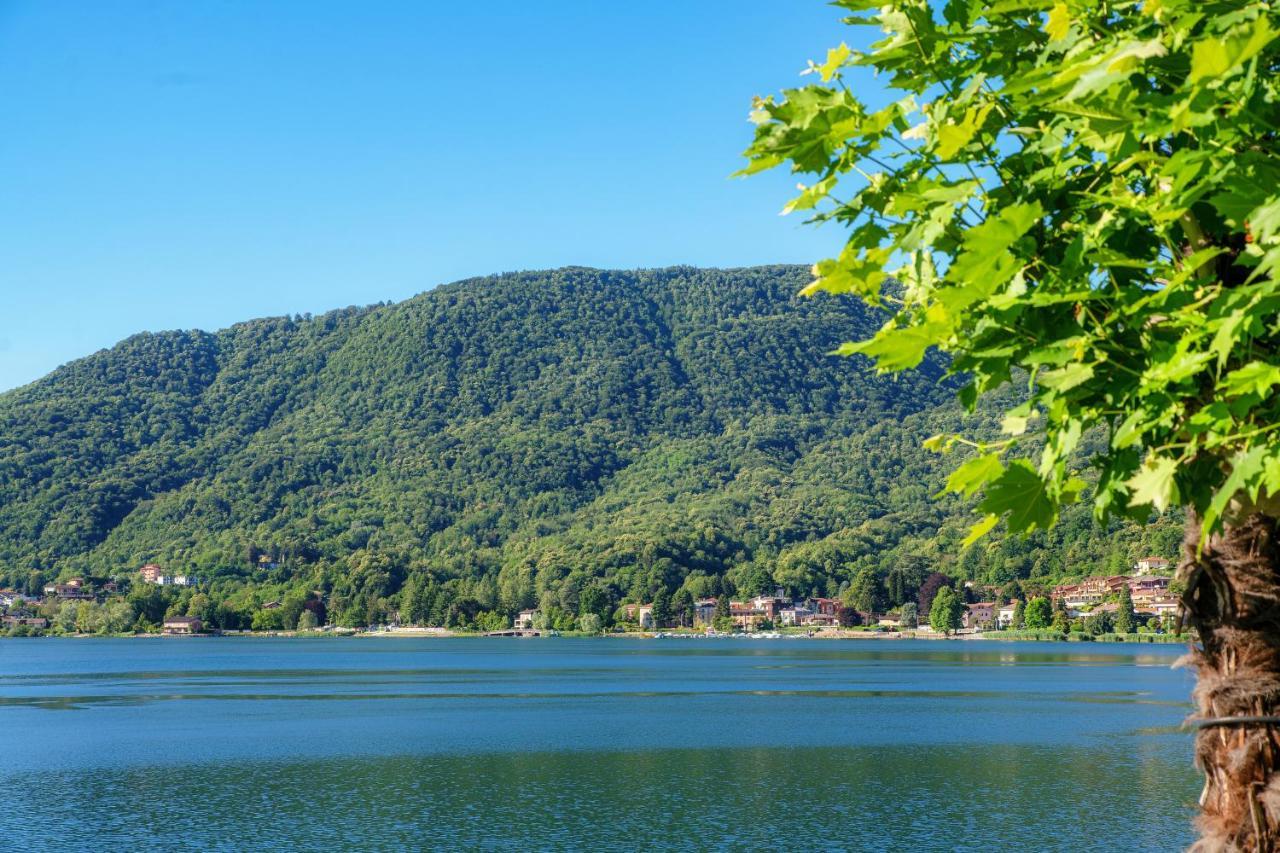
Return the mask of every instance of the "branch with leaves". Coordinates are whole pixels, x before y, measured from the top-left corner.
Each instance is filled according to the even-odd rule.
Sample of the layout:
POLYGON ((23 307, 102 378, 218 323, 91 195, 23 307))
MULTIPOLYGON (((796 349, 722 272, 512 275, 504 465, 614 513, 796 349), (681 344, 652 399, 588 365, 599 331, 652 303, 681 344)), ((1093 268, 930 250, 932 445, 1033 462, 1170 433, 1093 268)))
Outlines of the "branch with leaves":
MULTIPOLYGON (((851 228, 840 255, 817 263, 807 293, 855 294, 890 316, 874 337, 843 345, 840 354, 868 356, 882 372, 914 368, 932 346, 951 354, 952 372, 969 378, 961 398, 972 408, 980 395, 1012 381, 1027 381, 1026 401, 1005 415, 1006 441, 988 447, 953 473, 948 487, 966 495, 982 494, 971 542, 1004 521, 1012 532, 1048 528, 1085 487, 1068 462, 1086 431, 1104 427, 1110 439, 1097 458, 1096 513, 1143 518, 1182 502, 1203 518, 1202 538, 1219 528, 1232 502, 1257 507, 1280 493, 1280 374, 1277 267, 1280 263, 1280 167, 1274 136, 1280 124, 1280 14, 1271 3, 1146 0, 1139 3, 1027 0, 948 2, 937 10, 922 0, 840 0, 850 24, 878 26, 884 37, 862 52, 842 44, 808 69, 815 82, 754 103, 755 136, 743 175, 782 166, 807 177, 787 209, 851 228), (877 78, 901 97, 874 111, 857 96, 877 78), (1042 432, 1038 459, 1024 455, 1029 430, 1042 432)), ((958 436, 938 436, 931 445, 944 452, 958 444, 958 436)))

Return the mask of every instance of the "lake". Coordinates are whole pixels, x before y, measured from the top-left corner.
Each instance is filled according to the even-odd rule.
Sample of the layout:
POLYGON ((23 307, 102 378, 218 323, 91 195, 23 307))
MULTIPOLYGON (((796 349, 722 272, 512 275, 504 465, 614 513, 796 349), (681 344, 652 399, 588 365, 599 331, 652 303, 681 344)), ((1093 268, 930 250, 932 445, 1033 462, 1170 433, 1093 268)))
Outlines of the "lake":
POLYGON ((339 639, 162 638, 105 640, 21 639, 0 641, 0 847, 69 849, 476 848, 582 849, 1169 850, 1188 845, 1199 780, 1190 765, 1191 737, 1177 727, 1190 710, 1191 673, 1170 668, 1181 646, 914 641, 343 638, 339 639))

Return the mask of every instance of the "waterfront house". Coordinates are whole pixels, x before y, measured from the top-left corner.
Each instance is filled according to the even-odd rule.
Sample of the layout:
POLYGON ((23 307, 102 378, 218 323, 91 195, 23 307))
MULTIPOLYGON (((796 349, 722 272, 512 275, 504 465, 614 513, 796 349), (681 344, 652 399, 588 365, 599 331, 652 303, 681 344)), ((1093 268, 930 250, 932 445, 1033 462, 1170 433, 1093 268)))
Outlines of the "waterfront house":
POLYGON ((695 624, 709 625, 713 622, 718 601, 714 598, 704 598, 696 601, 694 607, 694 614, 695 624))
POLYGON ((655 627, 655 622, 653 616, 653 604, 643 604, 638 606, 637 611, 637 623, 642 630, 648 630, 655 627))
POLYGON ((730 601, 730 614, 736 627, 740 628, 746 631, 753 631, 758 627, 759 623, 765 619, 766 615, 764 611, 754 608, 750 602, 730 601))
POLYGON ((970 629, 982 628, 994 622, 996 614, 996 607, 994 602, 974 602, 966 605, 966 610, 962 617, 963 627, 970 629))
POLYGON ((777 620, 779 612, 792 603, 780 595, 767 596, 761 595, 752 599, 749 603, 751 609, 764 613, 764 619, 777 620))
POLYGON ((1018 602, 1015 601, 1008 604, 1000 606, 997 611, 997 627, 1001 629, 1005 629, 1012 626, 1014 618, 1014 612, 1018 602))
POLYGON ((797 626, 807 625, 811 623, 814 615, 813 611, 804 605, 796 605, 796 606, 784 609, 779 612, 779 619, 782 625, 797 626))
POLYGON ((827 616, 838 617, 842 605, 839 599, 831 598, 814 598, 809 600, 805 603, 814 613, 817 616, 827 616))
POLYGON ((167 635, 188 635, 201 633, 203 629, 203 623, 198 617, 188 616, 176 616, 165 619, 163 626, 163 632, 167 635))
POLYGON ((520 611, 514 619, 513 627, 518 630, 523 630, 532 629, 539 615, 538 609, 526 609, 520 611))

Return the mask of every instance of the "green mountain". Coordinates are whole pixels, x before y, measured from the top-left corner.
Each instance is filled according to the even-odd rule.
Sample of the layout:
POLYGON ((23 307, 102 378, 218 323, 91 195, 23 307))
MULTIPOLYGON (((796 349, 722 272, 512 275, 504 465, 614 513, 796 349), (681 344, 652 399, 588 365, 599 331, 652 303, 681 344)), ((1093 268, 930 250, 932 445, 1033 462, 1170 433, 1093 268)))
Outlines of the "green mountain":
POLYGON ((322 595, 334 621, 361 625, 398 606, 420 621, 461 623, 538 604, 549 610, 610 613, 618 602, 679 593, 753 592, 780 584, 796 592, 872 594, 880 607, 908 598, 930 570, 1000 584, 1121 568, 1141 552, 1174 553, 1178 524, 1097 530, 1081 508, 1050 534, 961 553, 957 544, 973 517, 967 504, 953 499, 933 500, 951 463, 919 448, 924 437, 945 430, 991 431, 988 417, 961 413, 937 357, 909 376, 877 377, 858 362, 825 355, 840 342, 869 332, 880 320, 853 300, 796 298, 806 270, 782 266, 732 270, 673 269, 623 272, 578 268, 502 275, 443 286, 398 304, 247 322, 219 332, 140 334, 0 397, 0 584, 30 587, 68 575, 125 576, 147 561, 199 577, 225 623, 247 622, 265 600, 322 595))

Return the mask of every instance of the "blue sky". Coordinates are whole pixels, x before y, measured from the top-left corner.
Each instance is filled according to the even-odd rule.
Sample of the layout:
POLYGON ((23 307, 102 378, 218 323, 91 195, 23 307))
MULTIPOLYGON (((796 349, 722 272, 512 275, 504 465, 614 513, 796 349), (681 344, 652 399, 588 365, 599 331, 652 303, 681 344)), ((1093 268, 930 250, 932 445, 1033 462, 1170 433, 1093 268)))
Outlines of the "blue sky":
POLYGON ((687 264, 727 266, 814 260, 836 248, 841 234, 776 216, 795 180, 784 174, 730 181, 750 134, 749 97, 797 83, 805 61, 853 34, 839 23, 839 13, 819 0, 655 0, 646 3, 504 0, 483 3, 213 0, 0 0, 0 390, 22 384, 142 329, 219 328, 244 319, 406 298, 440 283, 495 272, 576 264, 624 268, 687 264))

